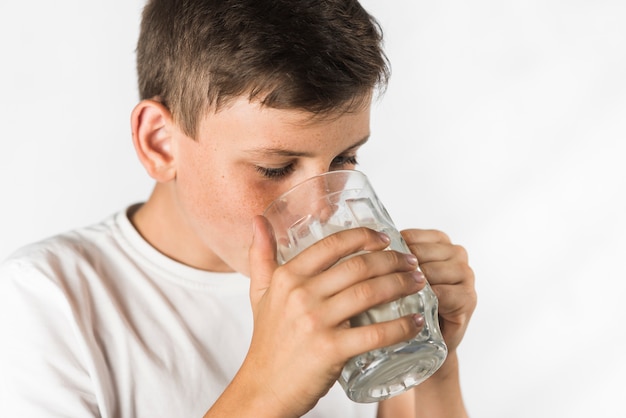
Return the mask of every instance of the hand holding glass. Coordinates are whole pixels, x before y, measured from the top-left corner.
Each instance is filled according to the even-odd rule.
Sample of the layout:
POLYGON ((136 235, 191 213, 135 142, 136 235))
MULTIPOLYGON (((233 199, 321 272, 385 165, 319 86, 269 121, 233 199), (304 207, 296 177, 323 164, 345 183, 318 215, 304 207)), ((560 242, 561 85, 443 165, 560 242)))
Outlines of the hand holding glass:
MULTIPOLYGON (((284 263, 317 241, 342 230, 359 227, 366 227, 386 233, 392 239, 388 249, 406 253, 410 251, 363 173, 353 170, 330 171, 312 178, 296 186, 278 198, 267 209, 263 215, 272 223, 277 242, 279 263, 284 263)), ((427 379, 440 367, 447 355, 447 350, 440 331, 437 311, 439 302, 427 283, 425 288, 418 293, 372 308, 350 320, 352 326, 360 326, 390 320, 417 313, 423 315, 425 320, 423 329, 415 338, 392 346, 374 350, 354 357, 343 368, 339 381, 349 398, 356 402, 376 402, 399 394, 427 379)))

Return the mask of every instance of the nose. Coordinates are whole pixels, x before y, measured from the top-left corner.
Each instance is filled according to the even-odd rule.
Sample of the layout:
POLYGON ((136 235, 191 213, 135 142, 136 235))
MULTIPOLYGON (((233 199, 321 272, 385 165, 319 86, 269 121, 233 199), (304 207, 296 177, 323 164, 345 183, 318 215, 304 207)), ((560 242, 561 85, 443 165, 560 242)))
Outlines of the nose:
POLYGON ((315 161, 311 161, 307 163, 303 163, 301 169, 296 171, 291 179, 291 183, 290 188, 293 188, 306 181, 317 177, 326 173, 330 171, 330 166, 323 162, 315 161))
POLYGON ((312 221, 318 222, 322 225, 326 225, 330 218, 336 215, 339 207, 347 196, 346 195, 345 187, 349 176, 347 172, 343 171, 339 172, 331 172, 326 170, 307 179, 303 182, 291 189, 285 202, 290 212, 299 214, 298 219, 301 219, 306 216, 312 221))
POLYGON ((307 201, 308 210, 312 217, 316 218, 321 224, 325 224, 336 211, 339 196, 341 193, 341 189, 334 178, 329 177, 326 171, 306 181, 311 184, 307 188, 307 201))
POLYGON ((285 253, 281 256, 286 260, 293 256, 295 248, 299 251, 316 241, 341 230, 356 226, 355 220, 348 205, 344 204, 344 200, 351 200, 354 196, 354 184, 348 180, 356 173, 352 171, 327 171, 303 181, 275 200, 266 211, 265 215, 270 221, 274 227, 277 241, 283 245, 285 253))

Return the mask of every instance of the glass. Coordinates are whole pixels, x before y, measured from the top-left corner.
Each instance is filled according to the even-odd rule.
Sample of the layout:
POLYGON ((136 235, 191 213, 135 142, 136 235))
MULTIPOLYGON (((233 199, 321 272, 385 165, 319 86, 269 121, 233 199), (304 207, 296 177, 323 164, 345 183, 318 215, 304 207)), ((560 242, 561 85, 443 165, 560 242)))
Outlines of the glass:
MULTIPOLYGON (((284 263, 317 241, 341 230, 358 227, 366 227, 386 233, 391 239, 388 249, 406 253, 410 251, 364 174, 355 170, 340 170, 325 173, 302 182, 272 202, 263 214, 273 226, 277 242, 279 263, 284 263)), ((423 314, 425 321, 423 329, 414 339, 367 352, 350 359, 342 370, 339 380, 348 397, 354 401, 363 403, 380 401, 404 392, 427 379, 440 367, 448 353, 438 324, 438 300, 427 283, 422 291, 395 301, 374 307, 350 320, 352 326, 360 326, 394 319, 416 313, 423 314)))

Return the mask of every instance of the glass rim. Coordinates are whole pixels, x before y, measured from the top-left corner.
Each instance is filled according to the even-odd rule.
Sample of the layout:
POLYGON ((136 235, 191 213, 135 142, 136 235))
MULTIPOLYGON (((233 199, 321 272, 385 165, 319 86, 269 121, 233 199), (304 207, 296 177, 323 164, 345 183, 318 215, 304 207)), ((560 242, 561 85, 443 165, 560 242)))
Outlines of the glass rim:
POLYGON ((272 200, 268 205, 263 212, 263 216, 267 216, 267 215, 277 204, 279 202, 284 199, 302 186, 308 183, 313 182, 322 178, 340 174, 345 175, 352 175, 360 177, 367 181, 367 176, 362 172, 358 170, 352 169, 344 169, 340 170, 333 170, 318 174, 314 176, 308 178, 296 184, 272 200))

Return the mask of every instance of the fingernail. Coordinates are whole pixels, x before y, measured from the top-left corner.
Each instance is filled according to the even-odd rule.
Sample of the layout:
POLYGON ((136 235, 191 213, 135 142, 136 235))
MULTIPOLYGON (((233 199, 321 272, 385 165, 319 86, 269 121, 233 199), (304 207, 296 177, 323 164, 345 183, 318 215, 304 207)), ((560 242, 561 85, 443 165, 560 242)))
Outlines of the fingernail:
POLYGON ((420 328, 424 325, 424 318, 422 315, 418 314, 414 314, 412 317, 413 320, 416 326, 420 328))
POLYGON ((380 236, 381 241, 387 244, 388 244, 391 242, 390 237, 386 234, 382 232, 378 232, 379 238, 380 236))
POLYGON ((417 266, 418 264, 418 260, 416 256, 412 254, 407 254, 406 257, 407 261, 410 265, 417 266))
POLYGON ((425 276, 421 271, 417 270, 411 273, 414 280, 418 283, 423 283, 425 280, 425 276))

